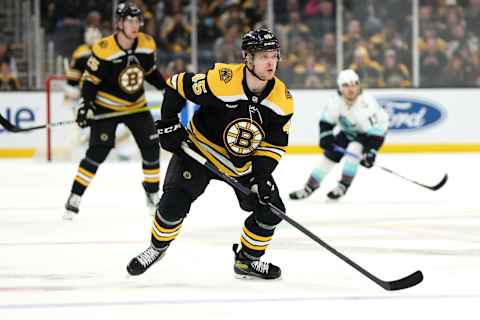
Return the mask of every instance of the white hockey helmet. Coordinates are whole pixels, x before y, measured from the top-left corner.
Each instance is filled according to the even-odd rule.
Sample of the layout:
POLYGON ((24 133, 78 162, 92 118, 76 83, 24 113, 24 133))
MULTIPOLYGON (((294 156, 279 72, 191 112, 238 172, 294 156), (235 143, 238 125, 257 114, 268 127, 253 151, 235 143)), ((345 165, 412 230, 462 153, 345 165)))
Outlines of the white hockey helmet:
POLYGON ((343 85, 345 85, 359 84, 359 77, 357 73, 354 70, 350 69, 346 69, 341 71, 338 75, 337 80, 337 84, 340 89, 343 85))

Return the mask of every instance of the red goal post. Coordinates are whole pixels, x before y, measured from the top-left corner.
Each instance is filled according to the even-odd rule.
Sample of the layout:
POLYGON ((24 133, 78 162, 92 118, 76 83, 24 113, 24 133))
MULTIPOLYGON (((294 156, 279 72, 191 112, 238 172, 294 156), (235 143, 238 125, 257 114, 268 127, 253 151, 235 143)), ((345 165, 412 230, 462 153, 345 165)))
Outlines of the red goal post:
MULTIPOLYGON (((48 161, 65 160, 71 160, 75 146, 74 142, 78 134, 78 128, 74 125, 68 125, 51 128, 47 127, 46 132, 46 143, 45 150, 38 153, 37 157, 45 159, 48 161)), ((48 124, 60 121, 69 120, 74 118, 73 105, 69 106, 65 105, 64 96, 65 86, 67 82, 66 76, 62 75, 51 75, 46 79, 45 84, 46 107, 45 114, 46 123, 48 124)))

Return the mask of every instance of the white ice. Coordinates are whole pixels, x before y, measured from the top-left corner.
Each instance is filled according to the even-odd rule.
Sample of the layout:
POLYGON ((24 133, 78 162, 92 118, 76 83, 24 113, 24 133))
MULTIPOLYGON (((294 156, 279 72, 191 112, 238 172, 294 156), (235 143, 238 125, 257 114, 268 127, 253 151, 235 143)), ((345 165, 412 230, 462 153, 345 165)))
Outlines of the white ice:
MULTIPOLYGON (((210 319, 449 319, 477 319, 480 298, 480 206, 478 189, 480 154, 381 154, 377 163, 422 183, 435 184, 447 172, 450 179, 442 189, 432 192, 378 169, 361 169, 346 197, 338 203, 326 203, 325 195, 338 179, 339 171, 334 171, 311 199, 299 202, 288 201, 288 193, 302 186, 319 156, 286 155, 275 174, 289 215, 329 244, 383 280, 395 280, 420 269, 426 278, 417 287, 389 293, 284 221, 277 230, 265 259, 282 267, 283 277, 278 281, 242 281, 234 278, 231 245, 239 240, 242 222, 247 215, 239 209, 233 191, 224 183, 212 182, 204 195, 195 202, 179 236, 171 246, 165 258, 141 276, 127 278, 125 267, 130 259, 149 245, 151 217, 147 211, 141 183, 141 168, 139 162, 120 163, 108 162, 103 165, 84 196, 80 213, 73 222, 62 221, 63 208, 78 163, 43 163, 21 160, 0 160, 0 319, 69 319, 210 319)), ((162 162, 164 175, 167 163, 162 162)))

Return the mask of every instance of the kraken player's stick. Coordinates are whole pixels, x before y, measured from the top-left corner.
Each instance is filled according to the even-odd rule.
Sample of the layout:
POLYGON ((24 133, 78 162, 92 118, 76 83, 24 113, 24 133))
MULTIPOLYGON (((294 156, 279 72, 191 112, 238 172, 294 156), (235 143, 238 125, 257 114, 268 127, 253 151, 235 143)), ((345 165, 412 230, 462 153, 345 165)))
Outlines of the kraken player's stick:
MULTIPOLYGON (((386 281, 380 279, 363 268, 349 258, 332 247, 302 225, 291 218, 282 211, 272 204, 268 203, 269 207, 274 214, 281 218, 319 244, 348 264, 352 267, 384 289, 389 291, 405 289, 416 285, 423 280, 423 275, 421 271, 417 271, 405 277, 398 280, 386 281)), ((234 188, 245 195, 250 195, 251 191, 232 177, 226 175, 218 170, 215 166, 210 163, 202 156, 193 150, 184 142, 182 145, 182 150, 189 156, 207 168, 207 169, 234 188)))
MULTIPOLYGON (((445 174, 441 180, 437 184, 433 185, 434 186, 424 184, 414 180, 408 178, 395 172, 392 170, 379 165, 374 164, 374 166, 383 170, 387 172, 403 179, 410 182, 425 188, 435 191, 441 188, 447 182, 448 178, 448 174, 445 174)), ((361 158, 356 154, 350 152, 345 149, 338 146, 334 146, 335 152, 336 151, 357 159, 361 160, 361 158)))

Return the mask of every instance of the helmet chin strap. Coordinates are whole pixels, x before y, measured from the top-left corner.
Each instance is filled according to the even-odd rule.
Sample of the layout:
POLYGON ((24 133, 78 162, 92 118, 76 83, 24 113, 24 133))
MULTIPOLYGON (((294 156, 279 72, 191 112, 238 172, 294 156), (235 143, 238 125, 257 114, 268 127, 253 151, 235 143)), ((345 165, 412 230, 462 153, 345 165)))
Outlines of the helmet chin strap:
POLYGON ((255 71, 255 67, 254 64, 252 69, 251 70, 248 66, 248 64, 246 64, 246 67, 249 72, 258 79, 262 81, 266 81, 267 80, 263 79, 259 76, 258 75, 255 71))
POLYGON ((261 81, 268 81, 266 80, 261 78, 255 71, 255 65, 253 61, 254 59, 254 55, 255 54, 251 53, 250 54, 252 58, 252 62, 253 68, 249 68, 248 65, 248 61, 245 57, 246 62, 245 64, 248 71, 254 76, 261 81))

